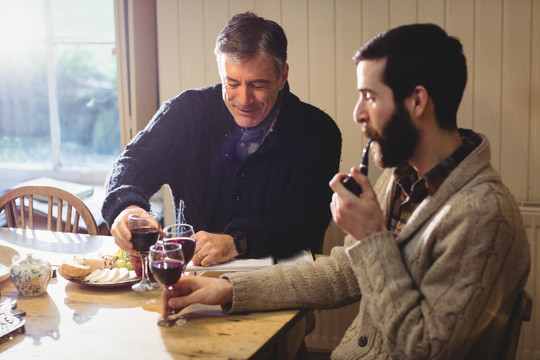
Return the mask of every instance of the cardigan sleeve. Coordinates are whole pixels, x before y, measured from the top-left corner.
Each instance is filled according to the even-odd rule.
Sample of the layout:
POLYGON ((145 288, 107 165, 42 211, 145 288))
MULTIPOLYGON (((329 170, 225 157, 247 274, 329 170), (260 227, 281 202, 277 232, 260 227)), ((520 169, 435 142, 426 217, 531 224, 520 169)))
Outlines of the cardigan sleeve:
MULTIPOLYGON (((226 274, 221 277, 229 279, 233 286, 233 303, 222 308, 227 312, 235 312, 298 308, 308 308, 325 309, 341 307, 359 300, 361 296, 356 278, 348 264, 348 260, 343 247, 333 247, 330 257, 319 257, 315 262, 304 262, 288 265, 279 264, 262 270, 226 274)), ((351 237, 348 241, 355 241, 351 237)))

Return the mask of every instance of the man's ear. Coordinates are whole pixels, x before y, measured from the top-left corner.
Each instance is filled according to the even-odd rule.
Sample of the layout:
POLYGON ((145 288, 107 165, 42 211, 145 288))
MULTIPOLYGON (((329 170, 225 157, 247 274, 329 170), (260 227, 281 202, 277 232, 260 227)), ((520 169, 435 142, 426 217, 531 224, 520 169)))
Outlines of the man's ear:
POLYGON ((285 63, 283 67, 283 70, 280 76, 280 85, 279 90, 281 91, 285 85, 285 84, 288 79, 289 69, 289 64, 287 63, 285 63))
POLYGON ((414 90, 411 96, 413 104, 413 113, 415 117, 420 117, 425 114, 425 112, 428 106, 429 99, 429 95, 425 87, 420 85, 417 85, 414 90))

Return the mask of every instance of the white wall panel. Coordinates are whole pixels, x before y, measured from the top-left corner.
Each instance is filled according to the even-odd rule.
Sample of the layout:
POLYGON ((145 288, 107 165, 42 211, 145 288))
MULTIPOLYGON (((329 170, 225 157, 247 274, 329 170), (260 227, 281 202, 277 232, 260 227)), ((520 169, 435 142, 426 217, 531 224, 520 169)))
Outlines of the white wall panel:
POLYGON ((531 43, 532 47, 531 52, 531 73, 530 92, 531 90, 530 105, 531 110, 529 115, 530 127, 530 134, 529 141, 530 157, 528 162, 524 165, 529 171, 527 195, 527 199, 540 201, 540 0, 535 0, 532 2, 531 15, 532 17, 531 22, 532 34, 531 43))
POLYGON ((285 30, 288 41, 288 61, 290 69, 289 74, 289 84, 291 89, 302 101, 309 102, 310 93, 309 90, 309 57, 308 50, 310 46, 308 32, 308 15, 307 0, 297 0, 293 1, 283 1, 282 16, 282 20, 281 24, 285 30))
MULTIPOLYGON (((463 46, 464 52, 467 57, 467 63, 470 64, 474 63, 474 59, 475 53, 473 48, 474 30, 474 2, 469 0, 446 0, 446 18, 445 23, 448 33, 459 38, 463 46)), ((468 83, 464 93, 458 113, 458 117, 457 122, 459 127, 472 128, 472 88, 471 83, 468 83)))
POLYGON ((473 104, 473 115, 474 127, 489 138, 492 152, 492 162, 496 169, 500 169, 501 105, 500 104, 502 99, 501 86, 502 50, 502 0, 477 0, 475 11, 474 48, 475 52, 473 61, 468 60, 469 74, 469 87, 472 87, 473 104))
MULTIPOLYGON (((530 119, 531 63, 531 45, 536 47, 540 45, 531 43, 531 0, 513 0, 503 2, 502 73, 502 121, 501 132, 502 136, 501 143, 501 173, 503 180, 510 188, 515 196, 521 200, 528 198, 527 188, 529 157, 528 144, 531 120, 538 122, 540 119, 530 119)), ((535 180, 540 183, 540 178, 535 180)))

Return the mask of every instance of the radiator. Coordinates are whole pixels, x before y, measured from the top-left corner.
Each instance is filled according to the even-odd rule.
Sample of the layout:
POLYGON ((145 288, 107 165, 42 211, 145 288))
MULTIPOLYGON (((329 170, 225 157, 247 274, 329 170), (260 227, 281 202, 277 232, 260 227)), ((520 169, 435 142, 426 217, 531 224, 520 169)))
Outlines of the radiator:
MULTIPOLYGON (((533 300, 533 307, 531 320, 523 324, 516 359, 519 360, 540 360, 540 313, 537 309, 540 305, 540 263, 536 260, 540 258, 540 203, 521 203, 520 208, 531 251, 531 270, 526 288, 533 300)), ((333 310, 324 310, 315 312, 316 322, 316 329, 306 337, 306 345, 309 350, 330 351, 337 346, 345 331, 358 312, 358 304, 353 304, 344 308, 333 310)), ((329 229, 326 236, 324 254, 328 254, 331 247, 342 244, 344 234, 333 224, 329 229)))

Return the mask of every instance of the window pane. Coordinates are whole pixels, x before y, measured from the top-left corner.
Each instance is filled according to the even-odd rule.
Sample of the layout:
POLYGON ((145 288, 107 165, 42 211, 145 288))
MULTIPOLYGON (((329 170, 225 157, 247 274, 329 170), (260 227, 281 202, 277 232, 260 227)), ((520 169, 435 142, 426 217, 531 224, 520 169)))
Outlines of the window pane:
POLYGON ((111 42, 115 42, 114 11, 114 5, 112 0, 52 0, 53 35, 58 38, 79 38, 105 40, 111 42))
POLYGON ((120 151, 117 92, 116 83, 116 60, 112 53, 112 47, 108 45, 60 45, 54 48, 57 55, 56 63, 58 107, 61 137, 60 158, 61 165, 104 165, 109 166, 120 151))
POLYGON ((23 163, 47 165, 51 158, 51 150, 46 62, 46 49, 43 42, 44 26, 43 16, 44 12, 42 0, 28 0, 14 1, 0 0, 0 61, 0 162, 15 163, 23 163))

